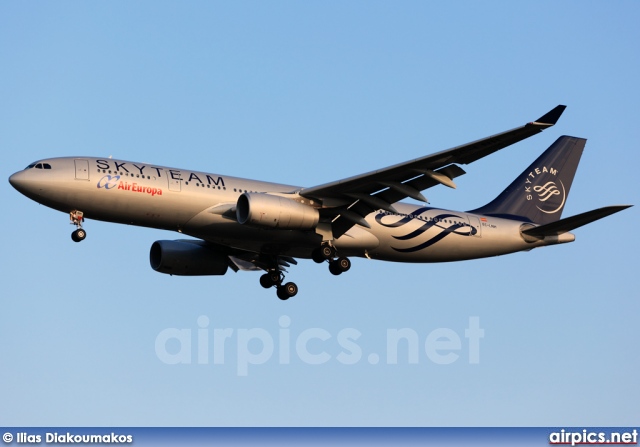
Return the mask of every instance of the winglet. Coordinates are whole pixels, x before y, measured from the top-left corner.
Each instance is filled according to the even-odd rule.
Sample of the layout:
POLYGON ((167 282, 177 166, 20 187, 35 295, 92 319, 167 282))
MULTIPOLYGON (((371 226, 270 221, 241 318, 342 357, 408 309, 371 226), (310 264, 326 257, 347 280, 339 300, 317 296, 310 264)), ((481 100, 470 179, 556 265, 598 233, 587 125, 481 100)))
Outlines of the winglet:
POLYGON ((559 105, 538 119, 534 121, 534 124, 538 124, 550 126, 554 126, 566 108, 566 105, 559 105))

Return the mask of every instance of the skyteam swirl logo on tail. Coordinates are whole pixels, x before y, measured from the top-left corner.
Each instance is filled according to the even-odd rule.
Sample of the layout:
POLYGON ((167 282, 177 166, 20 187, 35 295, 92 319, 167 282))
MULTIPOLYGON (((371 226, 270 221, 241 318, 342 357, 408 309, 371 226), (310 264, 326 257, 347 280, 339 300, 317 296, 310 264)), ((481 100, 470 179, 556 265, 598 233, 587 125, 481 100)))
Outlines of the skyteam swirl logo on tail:
POLYGON ((538 195, 538 200, 541 202, 546 202, 550 199, 554 198, 554 196, 561 196, 561 202, 559 206, 551 211, 545 210, 537 206, 538 209, 543 212, 548 214, 552 214, 557 212, 563 208, 566 199, 566 195, 564 186, 561 180, 560 184, 562 188, 562 193, 558 188, 555 182, 551 181, 541 186, 534 186, 533 189, 538 195))
POLYGON ((548 182, 542 186, 534 186, 534 191, 538 193, 538 199, 543 202, 548 200, 550 198, 555 195, 560 195, 560 192, 554 182, 548 182))
POLYGON ((453 234, 461 236, 471 236, 477 234, 477 229, 470 225, 464 217, 455 214, 443 213, 430 217, 423 214, 431 209, 425 207, 415 210, 411 215, 382 212, 376 215, 375 219, 378 224, 388 228, 401 228, 419 221, 422 225, 402 235, 392 237, 399 241, 412 241, 416 244, 409 247, 400 248, 398 247, 390 247, 395 251, 403 253, 412 253, 429 247, 449 236, 453 234), (402 217, 394 222, 384 222, 385 218, 391 217, 402 217), (428 231, 430 234, 423 237, 428 231))
POLYGON ((526 200, 530 201, 534 200, 538 202, 535 205, 538 210, 547 214, 553 214, 562 210, 566 200, 566 190, 564 185, 561 180, 549 180, 550 176, 557 176, 558 170, 552 167, 543 166, 536 168, 529 173, 526 178, 524 187, 526 200))

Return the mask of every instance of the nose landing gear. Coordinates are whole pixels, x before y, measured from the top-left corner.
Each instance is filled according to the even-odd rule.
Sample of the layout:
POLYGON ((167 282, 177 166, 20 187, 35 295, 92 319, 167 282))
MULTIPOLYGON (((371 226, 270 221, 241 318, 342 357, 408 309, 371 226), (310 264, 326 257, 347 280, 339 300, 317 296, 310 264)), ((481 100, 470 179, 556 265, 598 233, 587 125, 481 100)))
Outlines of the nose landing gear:
POLYGON ((77 228, 73 233, 72 231, 71 237, 74 242, 80 242, 86 238, 86 231, 82 227, 82 223, 84 220, 83 216, 83 212, 75 210, 70 212, 70 216, 71 224, 75 225, 77 228))

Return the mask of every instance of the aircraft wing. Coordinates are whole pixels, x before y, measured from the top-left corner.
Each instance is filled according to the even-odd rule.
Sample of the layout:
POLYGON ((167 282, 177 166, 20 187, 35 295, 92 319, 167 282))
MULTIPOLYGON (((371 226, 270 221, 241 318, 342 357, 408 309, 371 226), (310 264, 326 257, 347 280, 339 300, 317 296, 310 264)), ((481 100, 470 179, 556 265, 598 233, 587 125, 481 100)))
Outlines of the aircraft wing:
POLYGON ((534 121, 517 128, 466 144, 375 171, 301 190, 299 195, 322 202, 321 219, 332 222, 333 237, 339 237, 356 224, 369 226, 363 218, 374 210, 381 209, 396 212, 392 204, 409 197, 419 201, 428 202, 420 191, 439 184, 455 188, 452 179, 466 173, 458 164, 468 164, 536 134, 555 124, 565 109, 565 105, 559 105, 546 114, 534 121))

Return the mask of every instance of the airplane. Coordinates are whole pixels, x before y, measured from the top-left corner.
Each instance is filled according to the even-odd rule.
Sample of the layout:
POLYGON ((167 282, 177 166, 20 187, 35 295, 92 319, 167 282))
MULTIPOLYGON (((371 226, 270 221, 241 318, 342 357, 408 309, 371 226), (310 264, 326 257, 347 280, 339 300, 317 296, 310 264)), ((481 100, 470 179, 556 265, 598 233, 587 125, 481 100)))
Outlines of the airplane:
POLYGON ((563 219, 561 215, 586 141, 582 138, 561 136, 508 186, 497 198, 480 208, 463 212, 431 207, 421 191, 439 185, 456 188, 453 179, 466 173, 459 164, 468 164, 534 135, 556 124, 567 106, 559 105, 538 119, 516 128, 463 145, 371 172, 311 187, 285 185, 136 162, 94 157, 64 157, 39 160, 10 176, 9 181, 16 190, 38 203, 68 214, 73 225, 72 241, 79 242, 86 238, 84 218, 175 231, 196 239, 158 240, 150 247, 150 264, 155 271, 172 275, 225 275, 229 269, 263 271, 260 281, 262 288, 276 288, 278 298, 285 300, 298 294, 298 285, 285 281, 286 268, 297 263, 296 257, 327 264, 332 274, 339 275, 351 269, 350 256, 386 261, 420 263, 457 261, 496 256, 575 241, 572 230, 625 209, 632 205, 607 206, 563 219), (423 204, 402 203, 408 197, 423 204))

